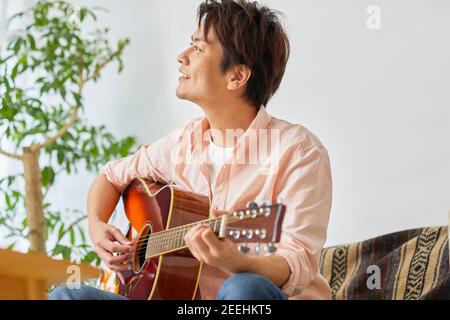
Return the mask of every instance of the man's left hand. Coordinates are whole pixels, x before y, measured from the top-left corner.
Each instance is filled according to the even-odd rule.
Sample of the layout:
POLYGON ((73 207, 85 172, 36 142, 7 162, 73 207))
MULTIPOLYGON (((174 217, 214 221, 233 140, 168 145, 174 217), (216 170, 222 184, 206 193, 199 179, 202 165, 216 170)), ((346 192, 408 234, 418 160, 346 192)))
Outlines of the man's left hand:
POLYGON ((187 232, 184 239, 193 256, 199 261, 209 265, 221 268, 234 273, 245 271, 245 267, 249 261, 249 257, 241 253, 237 248, 236 244, 227 238, 223 239, 219 239, 214 233, 210 227, 206 225, 197 225, 187 232))

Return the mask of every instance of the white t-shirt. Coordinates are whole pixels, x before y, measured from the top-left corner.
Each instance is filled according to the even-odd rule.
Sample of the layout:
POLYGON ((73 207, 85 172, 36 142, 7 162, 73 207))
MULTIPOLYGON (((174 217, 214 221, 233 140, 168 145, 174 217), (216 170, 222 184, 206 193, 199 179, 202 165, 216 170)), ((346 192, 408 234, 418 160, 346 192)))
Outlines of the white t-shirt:
POLYGON ((233 151, 234 147, 223 148, 218 146, 211 140, 208 146, 208 165, 210 173, 210 183, 212 188, 215 185, 218 175, 223 166, 231 156, 233 151))

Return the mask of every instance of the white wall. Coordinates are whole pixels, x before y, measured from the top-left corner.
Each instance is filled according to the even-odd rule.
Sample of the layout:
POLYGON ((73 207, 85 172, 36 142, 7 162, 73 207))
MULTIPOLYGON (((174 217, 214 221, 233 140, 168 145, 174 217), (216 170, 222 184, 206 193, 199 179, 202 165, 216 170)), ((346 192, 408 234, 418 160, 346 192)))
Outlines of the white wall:
MULTIPOLYGON (((310 1, 288 0, 273 0, 263 2, 285 13, 285 20, 292 47, 292 54, 282 87, 267 108, 273 115, 306 126, 320 138, 329 151, 333 168, 334 190, 328 245, 360 240, 390 232, 417 227, 447 224, 450 205, 450 2, 445 0, 346 1, 318 0, 310 1), (366 26, 367 15, 366 10, 369 5, 378 5, 381 9, 381 30, 369 30, 366 26)), ((109 13, 99 15, 99 25, 110 26, 114 38, 128 36, 132 45, 126 50, 124 74, 116 76, 114 68, 108 69, 99 83, 86 87, 86 107, 89 118, 93 123, 104 123, 118 136, 137 135, 140 143, 150 143, 179 123, 202 114, 192 103, 177 100, 174 93, 177 83, 177 54, 187 46, 195 26, 195 13, 200 1, 188 0, 160 1, 130 0, 126 1, 94 0, 77 0, 79 4, 109 8, 109 13)), ((61 206, 84 208, 87 191, 93 176, 81 174, 60 180, 50 197, 61 206)))

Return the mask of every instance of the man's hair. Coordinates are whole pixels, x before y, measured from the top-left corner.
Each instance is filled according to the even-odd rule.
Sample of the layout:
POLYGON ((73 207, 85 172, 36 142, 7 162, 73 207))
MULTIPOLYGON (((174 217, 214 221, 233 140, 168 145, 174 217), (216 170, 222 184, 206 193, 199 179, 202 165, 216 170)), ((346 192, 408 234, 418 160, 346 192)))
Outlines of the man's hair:
POLYGON ((204 36, 206 40, 209 29, 213 28, 224 51, 224 55, 221 64, 221 71, 225 72, 238 65, 246 65, 253 72, 246 87, 245 98, 255 107, 266 106, 269 100, 275 93, 279 87, 285 71, 290 52, 289 40, 282 26, 278 17, 279 12, 260 5, 256 2, 250 2, 243 0, 207 0, 198 7, 198 27, 204 21, 204 36))

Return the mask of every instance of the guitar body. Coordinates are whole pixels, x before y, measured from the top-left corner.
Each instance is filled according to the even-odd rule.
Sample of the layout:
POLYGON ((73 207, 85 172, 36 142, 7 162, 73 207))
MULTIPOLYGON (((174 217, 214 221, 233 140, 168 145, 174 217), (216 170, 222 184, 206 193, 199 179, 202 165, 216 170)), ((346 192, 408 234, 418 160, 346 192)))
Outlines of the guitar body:
POLYGON ((122 195, 126 215, 131 225, 130 231, 126 236, 135 242, 135 255, 133 261, 133 270, 124 272, 126 283, 122 284, 117 277, 113 277, 105 272, 99 279, 100 288, 120 294, 132 300, 160 299, 167 300, 180 300, 195 299, 199 297, 198 284, 202 265, 193 257, 188 249, 178 250, 145 260, 145 251, 147 244, 145 240, 150 234, 208 219, 210 210, 210 199, 206 196, 186 192, 173 185, 164 185, 142 179, 135 179, 127 188, 122 195), (136 239, 132 239, 133 229, 140 233, 136 239), (106 283, 113 278, 114 283, 106 283))

